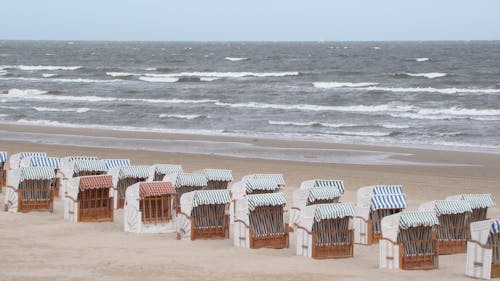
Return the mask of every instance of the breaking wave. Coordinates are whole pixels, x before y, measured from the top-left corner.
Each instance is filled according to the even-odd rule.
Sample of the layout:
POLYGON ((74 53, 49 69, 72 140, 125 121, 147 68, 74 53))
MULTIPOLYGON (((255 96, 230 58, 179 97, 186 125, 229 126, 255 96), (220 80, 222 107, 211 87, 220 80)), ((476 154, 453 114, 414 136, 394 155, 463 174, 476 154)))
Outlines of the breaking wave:
POLYGON ((46 66, 42 65, 2 65, 1 67, 0 65, 0 69, 17 69, 27 71, 32 71, 47 70, 51 71, 58 70, 76 70, 81 68, 83 66, 54 66, 50 65, 46 66))
POLYGON ((345 88, 343 87, 350 88, 362 87, 375 86, 379 84, 380 83, 364 82, 355 83, 351 82, 313 82, 314 87, 319 88, 326 88, 324 89, 333 88, 345 88))
POLYGON ((248 58, 244 57, 225 57, 225 60, 236 62, 234 61, 241 61, 248 60, 248 58))
POLYGON ((184 119, 191 120, 203 117, 206 117, 203 115, 194 115, 196 114, 191 115, 175 114, 160 114, 159 117, 162 118, 173 118, 184 119))

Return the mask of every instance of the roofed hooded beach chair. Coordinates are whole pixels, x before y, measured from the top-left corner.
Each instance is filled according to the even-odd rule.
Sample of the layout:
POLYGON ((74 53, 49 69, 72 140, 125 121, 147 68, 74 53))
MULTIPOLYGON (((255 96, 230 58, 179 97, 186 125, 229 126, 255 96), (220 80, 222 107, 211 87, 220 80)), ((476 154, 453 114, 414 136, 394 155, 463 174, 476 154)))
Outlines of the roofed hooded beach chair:
POLYGON ((437 236, 439 247, 439 254, 447 254, 466 253, 466 245, 469 233, 470 219, 472 212, 472 210, 469 203, 465 201, 437 200, 421 204, 419 208, 420 211, 434 211, 439 221, 437 236))
POLYGON ((284 194, 280 192, 278 193, 273 193, 249 195, 239 200, 236 205, 237 207, 234 224, 234 244, 236 247, 251 248, 271 248, 280 249, 289 247, 289 233, 288 225, 284 220, 284 208, 286 204, 286 200, 284 194))
POLYGON ((24 163, 26 166, 35 167, 49 167, 53 168, 55 173, 56 173, 56 179, 54 183, 53 189, 53 193, 54 197, 58 197, 61 184, 63 178, 65 177, 60 170, 61 166, 60 160, 59 158, 51 157, 29 157, 31 158, 26 158, 21 161, 21 165, 22 167, 24 163))
POLYGON ((48 211, 53 212, 53 196, 52 192, 53 186, 56 176, 53 168, 49 167, 27 167, 9 171, 7 190, 5 200, 5 210, 12 212, 48 211))
POLYGON ((150 167, 150 180, 153 181, 168 181, 174 183, 175 183, 176 177, 178 174, 183 172, 182 166, 180 165, 162 164, 156 164, 150 167))
POLYGON ((383 218, 381 224, 383 237, 379 242, 380 255, 379 258, 379 268, 414 270, 426 270, 437 269, 439 264, 439 260, 437 236, 437 227, 439 223, 437 218, 434 212, 400 212, 383 218))
POLYGON ((176 198, 174 206, 179 211, 181 196, 185 193, 197 190, 201 190, 206 188, 208 183, 207 179, 203 174, 197 173, 179 173, 176 178, 175 184, 176 194, 176 198))
POLYGON ((359 188, 357 194, 357 216, 354 221, 355 223, 355 243, 360 244, 369 245, 378 242, 381 237, 381 228, 380 224, 382 219, 386 216, 401 212, 401 211, 407 207, 406 195, 403 192, 402 185, 373 185, 375 186, 370 186, 359 188))
POLYGON ((131 166, 130 160, 128 159, 104 159, 105 164, 108 171, 115 168, 127 167, 131 166))
POLYGON ((146 181, 149 177, 149 166, 129 166, 127 167, 123 167, 115 168, 109 171, 108 174, 113 176, 114 192, 114 200, 115 202, 114 207, 117 209, 123 208, 124 206, 126 191, 128 187, 136 183, 146 181))
POLYGON ((45 152, 22 152, 15 154, 11 155, 10 160, 10 169, 15 169, 20 168, 21 161, 26 158, 35 157, 47 157, 47 153, 45 152))
POLYGON ((0 152, 0 194, 2 191, 2 187, 6 185, 6 179, 7 175, 6 172, 5 165, 7 161, 7 152, 1 151, 0 152))
POLYGON ((306 206, 318 204, 322 204, 335 203, 339 202, 341 196, 344 192, 344 184, 342 180, 325 180, 318 179, 314 180, 309 180, 302 182, 299 189, 295 190, 293 194, 293 204, 290 213, 290 226, 295 227, 299 219, 299 214, 306 206))
POLYGON ((491 194, 461 194, 447 197, 446 200, 462 200, 467 201, 470 205, 472 209, 472 214, 470 218, 472 222, 476 221, 487 220, 487 212, 489 207, 495 206, 495 202, 494 202, 491 194))
POLYGON ((73 173, 72 177, 88 176, 97 175, 102 175, 106 174, 108 170, 104 161, 100 160, 75 160, 73 163, 73 173))
POLYGON ((124 232, 147 233, 162 233, 175 232, 176 229, 173 211, 173 199, 175 196, 175 188, 171 182, 157 181, 151 182, 140 182, 132 185, 127 188, 124 210, 124 232))
POLYGON ((99 158, 92 156, 66 156, 68 157, 64 157, 60 158, 61 166, 60 170, 63 176, 64 176, 61 183, 59 191, 59 196, 61 200, 65 200, 66 185, 68 184, 69 179, 73 178, 74 172, 74 162, 78 160, 96 160, 99 158))
POLYGON ((207 185, 206 189, 208 190, 221 189, 226 189, 228 188, 228 184, 233 181, 232 171, 231 170, 221 169, 203 169, 200 173, 204 174, 207 179, 207 185))
POLYGON ((345 258, 353 256, 354 236, 352 218, 356 215, 352 205, 348 203, 331 203, 329 204, 322 204, 310 205, 304 208, 300 213, 300 219, 297 226, 297 255, 320 259, 333 258, 345 258))
POLYGON ((94 176, 88 176, 78 177, 70 179, 70 184, 68 184, 66 196, 64 204, 64 218, 74 222, 113 222, 113 196, 112 189, 113 187, 112 176, 108 175, 96 175, 94 176))
POLYGON ((228 190, 223 189, 219 190, 200 190, 184 193, 181 198, 180 203, 180 210, 177 214, 176 220, 177 230, 177 238, 183 240, 188 239, 193 240, 197 239, 220 238, 229 238, 229 216, 227 211, 231 199, 228 190))
POLYGON ((496 278, 500 277, 500 219, 488 219, 490 220, 477 221, 470 224, 471 235, 470 239, 467 243, 466 275, 472 277, 486 279, 496 278))

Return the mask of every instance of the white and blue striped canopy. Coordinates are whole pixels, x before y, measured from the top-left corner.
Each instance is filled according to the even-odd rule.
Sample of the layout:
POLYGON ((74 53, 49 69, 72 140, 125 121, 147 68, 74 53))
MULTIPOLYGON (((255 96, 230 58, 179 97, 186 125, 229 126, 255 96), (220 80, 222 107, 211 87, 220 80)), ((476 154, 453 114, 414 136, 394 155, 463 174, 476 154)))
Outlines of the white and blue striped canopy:
POLYGON ((348 217, 355 217, 355 212, 353 206, 349 203, 334 203, 330 204, 317 204, 315 210, 314 215, 315 221, 319 222, 319 221, 327 219, 334 219, 348 217))
POLYGON ((328 187, 318 187, 314 188, 311 188, 309 191, 308 200, 309 202, 313 202, 317 200, 330 200, 335 199, 340 197, 341 195, 340 191, 336 188, 328 187))
POLYGON ((371 201, 371 210, 390 209, 403 209, 407 208, 407 203, 405 194, 397 194, 393 195, 378 195, 372 196, 371 201))
POLYGON ((323 179, 316 179, 313 187, 317 188, 321 187, 325 187, 336 188, 342 194, 344 193, 345 189, 343 180, 339 180, 323 179))
POLYGON ((469 212, 467 213, 472 213, 472 209, 470 205, 467 201, 461 200, 437 200, 434 205, 435 209, 437 215, 458 214, 464 213, 469 212))
POLYGON ((491 233, 495 234, 500 232, 500 220, 493 220, 490 231, 491 233))
POLYGON ((21 159, 32 157, 47 157, 47 153, 45 152, 22 152, 20 156, 20 160, 21 159))
POLYGON ((231 202, 231 199, 228 190, 198 190, 200 191, 195 191, 193 202, 193 207, 196 207, 202 205, 214 205, 227 204, 231 202))
POLYGON ((24 167, 26 168, 22 168, 20 176, 19 182, 21 182, 25 180, 50 180, 56 177, 55 173, 54 168, 50 167, 24 167))
POLYGON ((129 159, 105 159, 104 161, 107 169, 110 170, 114 168, 121 167, 127 167, 131 165, 129 159))
POLYGON ((469 203, 473 209, 482 208, 487 208, 491 207, 495 205, 495 203, 492 198, 492 194, 462 194, 461 197, 462 200, 469 202, 469 203))
POLYGON ((283 193, 279 192, 280 193, 268 193, 264 194, 248 195, 247 200, 248 198, 248 207, 250 211, 256 210, 254 209, 258 207, 269 206, 274 206, 285 205, 286 203, 286 199, 283 193))
POLYGON ((124 166, 126 167, 121 167, 119 173, 118 177, 119 179, 132 178, 148 178, 149 176, 149 166, 124 166))
POLYGON ((422 226, 431 227, 439 224, 438 218, 437 217, 434 212, 403 212, 402 214, 401 212, 400 223, 400 228, 403 229, 407 229, 411 227, 417 227, 422 226))
POLYGON ((183 172, 182 166, 180 165, 161 164, 157 164, 155 168, 155 172, 160 174, 167 175, 181 173, 183 172))
POLYGON ((84 171, 93 171, 102 172, 107 171, 106 165, 105 165, 104 161, 100 160, 75 160, 74 163, 74 172, 77 173, 84 171))
POLYGON ((202 173, 204 174, 208 181, 226 181, 228 182, 233 181, 232 171, 231 170, 223 169, 203 169, 202 173))
POLYGON ((249 179, 245 181, 245 185, 247 193, 251 193, 255 190, 275 191, 275 190, 279 189, 278 183, 275 180, 267 178, 261 178, 259 179, 249 179))
POLYGON ((280 187, 284 187, 285 185, 283 174, 255 174, 254 177, 254 179, 270 179, 275 181, 280 187))
POLYGON ((377 185, 373 186, 373 194, 376 195, 390 195, 403 194, 402 186, 400 185, 377 185))
POLYGON ((98 160, 98 157, 92 156, 69 156, 69 162, 71 162, 79 160, 98 160))
POLYGON ((206 178, 203 174, 187 173, 179 173, 176 179, 175 188, 188 187, 206 187, 208 183, 206 178))
POLYGON ((6 163, 7 157, 7 152, 1 151, 0 152, 0 164, 4 163, 5 161, 6 163))
POLYGON ((59 158, 51 157, 32 157, 31 160, 30 166, 35 167, 51 167, 55 169, 60 169, 61 165, 60 159, 59 158))

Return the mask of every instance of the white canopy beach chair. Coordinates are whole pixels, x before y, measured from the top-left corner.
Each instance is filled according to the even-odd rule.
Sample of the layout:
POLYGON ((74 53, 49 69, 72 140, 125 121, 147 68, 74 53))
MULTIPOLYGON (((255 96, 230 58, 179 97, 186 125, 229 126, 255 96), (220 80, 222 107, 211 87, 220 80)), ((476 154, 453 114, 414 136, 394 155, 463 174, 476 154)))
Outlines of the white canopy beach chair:
POLYGON ((437 228, 437 236, 439 248, 439 254, 448 254, 465 253, 470 223, 470 218, 472 211, 470 204, 466 201, 460 200, 456 201, 448 200, 436 200, 421 204, 418 209, 421 211, 434 211, 439 221, 439 225, 437 228))
POLYGON ((167 233, 176 231, 175 218, 173 207, 173 198, 175 195, 175 188, 171 182, 159 181, 151 182, 139 182, 132 185, 127 188, 124 210, 124 232, 147 233, 167 233))
POLYGON ((126 189, 130 186, 136 183, 146 181, 149 177, 150 171, 149 173, 150 167, 148 166, 141 165, 137 166, 130 166, 120 167, 114 168, 108 171, 108 175, 112 175, 113 179, 113 183, 114 189, 113 193, 114 201, 114 208, 119 209, 123 208, 125 200, 126 193, 126 189))
POLYGON ((16 169, 20 167, 20 165, 21 161, 25 158, 36 157, 47 157, 47 153, 45 152, 22 152, 18 153, 11 155, 10 160, 10 169, 16 169))
POLYGON ((174 206, 178 212, 180 207, 180 202, 181 196, 185 193, 197 190, 202 190, 206 188, 208 183, 207 179, 203 174, 199 173, 186 173, 182 172, 182 173, 177 174, 175 182, 176 198, 174 206))
POLYGON ((437 230, 436 227, 439 223, 437 218, 434 212, 400 212, 383 218, 381 223, 382 233, 382 238, 379 242, 380 255, 379 258, 379 264, 380 268, 413 270, 424 270, 437 269, 439 264, 439 258, 436 234, 437 230))
POLYGON ((357 216, 354 221, 355 237, 355 243, 359 244, 368 245, 378 242, 381 237, 381 232, 380 221, 386 216, 400 212, 407 207, 406 195, 403 192, 402 185, 374 185, 365 187, 359 188, 357 194, 357 203, 356 210, 357 216))
POLYGON ((344 184, 342 180, 330 180, 316 179, 314 180, 308 180, 301 183, 299 189, 295 190, 293 194, 293 204, 291 209, 289 218, 290 220, 290 226, 295 227, 298 222, 300 213, 306 206, 318 204, 337 203, 344 192, 344 184))
POLYGON ((470 240, 467 243, 467 248, 466 275, 472 277, 486 279, 496 278, 500 277, 500 220, 496 219, 487 220, 472 222, 470 226, 471 234, 470 240))
POLYGON ((0 151, 0 194, 2 191, 4 185, 5 187, 6 183, 6 177, 7 177, 5 164, 6 164, 8 157, 8 156, 7 152, 3 151, 0 151))
POLYGON ((334 258, 345 258, 353 256, 354 244, 354 236, 352 218, 356 215, 353 206, 349 203, 330 203, 328 204, 320 204, 305 206, 300 213, 300 219, 297 226, 297 247, 296 251, 297 255, 319 259, 334 258))
POLYGON ((61 184, 65 176, 60 172, 61 164, 60 159, 55 157, 38 157, 36 156, 34 157, 23 158, 20 163, 20 167, 49 167, 53 168, 56 174, 56 179, 54 183, 53 190, 53 196, 58 198, 61 184))
POLYGON ((289 247, 289 232, 288 225, 284 220, 284 208, 286 204, 286 200, 283 193, 280 192, 276 193, 271 193, 248 195, 240 199, 236 203, 236 208, 235 219, 233 228, 234 232, 233 238, 235 247, 252 248, 271 248, 280 249, 289 247))
POLYGON ((114 168, 128 167, 131 166, 130 160, 128 159, 104 159, 105 164, 108 171, 114 168))
POLYGON ((112 176, 108 175, 96 175, 94 176, 87 176, 71 178, 68 185, 64 205, 64 218, 74 222, 113 222, 113 197, 112 189, 113 187, 112 176))
POLYGON ((174 183, 176 182, 177 173, 178 174, 183 172, 182 166, 180 165, 164 164, 155 164, 150 167, 150 176, 148 180, 149 181, 168 181, 174 183))
POLYGON ((206 189, 208 190, 221 189, 227 189, 229 184, 229 183, 233 181, 232 171, 231 170, 223 169, 204 169, 200 172, 206 177, 207 181, 207 185, 206 189))
POLYGON ((462 200, 467 201, 470 205, 472 209, 471 221, 478 221, 487 219, 487 214, 488 208, 495 206, 495 203, 493 199, 491 194, 461 194, 447 197, 446 200, 462 200))
POLYGON ((227 213, 228 207, 231 200, 227 189, 219 189, 217 190, 198 190, 185 193, 181 196, 180 205, 180 210, 177 214, 176 220, 177 230, 177 239, 188 240, 215 238, 221 238, 225 239, 229 238, 229 217, 227 213))
POLYGON ((78 160, 98 160, 98 158, 93 156, 67 156, 69 157, 64 157, 60 158, 61 166, 60 170, 64 177, 61 183, 59 192, 59 196, 61 200, 65 200, 65 198, 66 186, 69 179, 73 178, 74 172, 74 162, 78 160))
POLYGON ((53 168, 49 167, 28 167, 24 168, 9 170, 7 189, 5 199, 5 210, 11 212, 47 211, 52 212, 53 210, 53 195, 52 193, 53 185, 56 176, 53 168))

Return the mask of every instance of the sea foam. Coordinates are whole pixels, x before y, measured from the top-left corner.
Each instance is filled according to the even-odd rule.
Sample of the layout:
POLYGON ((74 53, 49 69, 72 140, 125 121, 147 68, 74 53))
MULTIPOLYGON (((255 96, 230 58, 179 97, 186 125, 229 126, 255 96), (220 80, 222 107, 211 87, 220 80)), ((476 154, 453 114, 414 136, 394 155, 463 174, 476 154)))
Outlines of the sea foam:
POLYGON ((239 61, 248 60, 248 58, 244 57, 225 57, 225 60, 232 61, 234 62, 239 61))
POLYGON ((341 87, 352 88, 361 87, 374 86, 378 85, 378 83, 368 82, 359 82, 355 83, 351 82, 313 82, 314 87, 319 88, 326 88, 324 89, 331 88, 343 88, 341 87))
POLYGON ((0 68, 9 69, 16 69, 28 71, 32 71, 47 70, 51 71, 58 70, 76 70, 82 67, 80 66, 58 66, 46 65, 48 66, 40 65, 2 65, 0 68))

